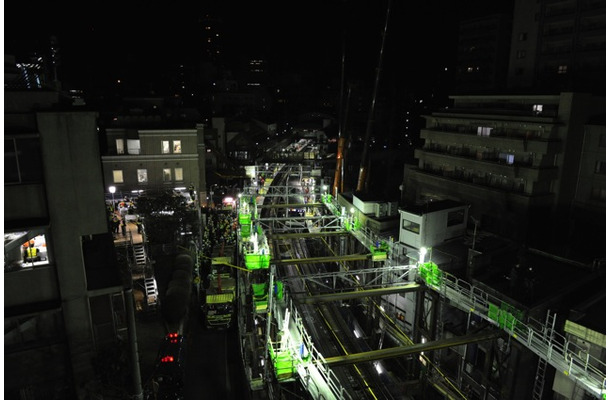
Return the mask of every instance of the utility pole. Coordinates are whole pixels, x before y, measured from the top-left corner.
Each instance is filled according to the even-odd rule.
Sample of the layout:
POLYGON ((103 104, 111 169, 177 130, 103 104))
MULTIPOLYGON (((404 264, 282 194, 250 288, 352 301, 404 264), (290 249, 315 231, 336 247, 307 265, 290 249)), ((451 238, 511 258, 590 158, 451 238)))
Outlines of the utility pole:
POLYGON ((132 371, 133 395, 133 399, 138 400, 143 400, 143 393, 140 369, 136 330, 134 296, 132 288, 124 288, 124 298, 127 314, 127 320, 128 324, 131 362, 132 371))

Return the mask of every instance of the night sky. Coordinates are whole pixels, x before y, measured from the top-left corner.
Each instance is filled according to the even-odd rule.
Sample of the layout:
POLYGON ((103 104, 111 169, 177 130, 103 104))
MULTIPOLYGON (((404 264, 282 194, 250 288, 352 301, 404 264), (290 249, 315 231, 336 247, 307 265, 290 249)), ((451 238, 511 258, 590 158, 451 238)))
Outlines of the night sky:
MULTIPOLYGON (((247 56, 266 57, 275 71, 308 71, 326 80, 340 75, 342 35, 346 34, 346 74, 349 79, 373 80, 379 55, 387 5, 387 1, 371 0, 355 1, 341 0, 277 1, 156 2, 136 0, 127 2, 105 1, 71 3, 71 8, 61 7, 52 2, 17 2, 5 5, 5 54, 20 55, 45 48, 52 34, 58 38, 61 56, 59 76, 64 85, 87 89, 96 83, 111 82, 117 79, 153 79, 169 65, 193 62, 200 54, 202 29, 198 21, 206 13, 220 16, 224 22, 225 53, 231 62, 247 56)), ((393 0, 384 55, 383 73, 389 77, 405 71, 410 72, 414 83, 420 83, 455 59, 458 20, 494 12, 499 9, 512 10, 511 1, 455 0, 431 0, 419 2, 393 0)))

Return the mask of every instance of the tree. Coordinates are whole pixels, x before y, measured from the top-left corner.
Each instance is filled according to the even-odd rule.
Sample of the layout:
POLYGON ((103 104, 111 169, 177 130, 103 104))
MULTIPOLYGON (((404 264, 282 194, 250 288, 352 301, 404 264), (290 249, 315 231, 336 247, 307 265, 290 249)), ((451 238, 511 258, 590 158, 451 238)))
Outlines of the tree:
POLYGON ((135 203, 136 209, 139 215, 143 217, 143 223, 145 227, 148 241, 152 244, 168 244, 185 245, 189 241, 191 235, 195 235, 199 228, 198 214, 195 206, 189 205, 185 197, 171 190, 166 190, 158 192, 148 193, 139 197, 135 203))

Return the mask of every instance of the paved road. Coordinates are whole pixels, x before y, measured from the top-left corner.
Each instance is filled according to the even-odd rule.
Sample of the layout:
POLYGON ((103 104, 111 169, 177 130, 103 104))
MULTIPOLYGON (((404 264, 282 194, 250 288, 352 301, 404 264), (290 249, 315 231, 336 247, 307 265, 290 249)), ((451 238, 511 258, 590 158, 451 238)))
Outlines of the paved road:
MULTIPOLYGON (((246 400, 250 398, 248 386, 245 380, 241 358, 239 350, 238 335, 236 326, 226 331, 207 330, 204 326, 199 310, 192 308, 186 331, 187 348, 185 362, 186 370, 184 384, 184 400, 246 400)), ((159 346, 165 334, 165 328, 159 316, 153 316, 146 318, 139 316, 137 323, 138 347, 142 380, 145 387, 153 375, 159 346)))

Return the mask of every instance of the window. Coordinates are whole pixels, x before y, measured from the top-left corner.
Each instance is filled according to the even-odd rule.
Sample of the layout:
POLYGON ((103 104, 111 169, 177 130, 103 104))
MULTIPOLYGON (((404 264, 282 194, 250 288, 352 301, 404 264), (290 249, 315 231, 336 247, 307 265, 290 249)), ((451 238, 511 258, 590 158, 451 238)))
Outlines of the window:
POLYGON ((170 145, 169 141, 164 141, 166 140, 162 141, 162 154, 169 154, 170 152, 170 145))
POLYGON ((5 168, 4 173, 4 178, 5 184, 30 183, 41 182, 43 178, 42 158, 39 138, 35 136, 7 138, 5 135, 4 148, 4 153, 5 157, 4 164, 5 168))
POLYGON ((23 349, 27 346, 34 346, 55 341, 65 336, 65 328, 62 314, 62 310, 51 309, 53 310, 44 310, 34 314, 19 316, 5 318, 5 324, 4 344, 5 348, 19 348, 23 349))
POLYGON ((447 218, 447 227, 449 227, 461 224, 465 221, 464 220, 465 216, 464 209, 459 209, 461 210, 457 210, 449 212, 448 211, 447 218))
POLYGON ((519 41, 526 41, 527 39, 527 33, 525 32, 521 32, 519 35, 519 41))
POLYGON ((525 50, 520 50, 518 51, 517 52, 517 59, 521 59, 525 58, 526 54, 525 50))
POLYGON ((505 162, 506 164, 511 165, 514 163, 514 154, 508 153, 499 153, 498 157, 500 161, 501 162, 505 162))
POLYGON ((181 168, 174 168, 174 176, 176 181, 183 181, 183 169, 181 168))
POLYGON ((137 177, 138 183, 147 183, 148 179, 147 178, 147 170, 145 169, 138 169, 137 172, 137 177))
POLYGON ((477 130, 477 135, 480 136, 490 136, 491 132, 493 128, 489 127, 478 127, 477 130))
POLYGON ((136 139, 128 139, 127 142, 127 153, 131 155, 139 155, 140 153, 140 140, 136 139))
POLYGON ((164 168, 163 171, 163 180, 164 182, 168 182, 171 181, 171 168, 164 168))
POLYGON ((598 201, 605 201, 605 188, 599 187, 594 187, 592 190, 591 196, 591 200, 598 201))
POLYGON ((520 76, 524 74, 524 69, 519 67, 520 68, 516 68, 515 73, 515 75, 520 76))
POLYGON ((116 150, 118 155, 123 154, 125 154, 125 143, 123 139, 116 139, 115 144, 116 142, 116 150))
POLYGON ((29 231, 9 232, 4 233, 4 247, 5 259, 4 264, 5 272, 20 271, 25 269, 49 264, 45 228, 37 228, 29 231))
POLYGON ((121 170, 113 170, 113 183, 122 183, 124 182, 123 177, 123 171, 121 170))
POLYGON ((566 74, 567 72, 567 65, 560 65, 558 68, 558 74, 566 74))
POLYGON ((543 109, 543 105, 539 104, 536 104, 532 106, 532 110, 535 115, 538 115, 542 113, 543 109))
POLYGON ((173 143, 173 153, 181 153, 181 141, 179 140, 174 140, 173 143))
POLYGON ((601 174, 605 175, 605 161, 597 161, 595 165, 595 173, 597 174, 601 174))
POLYGON ((412 221, 406 220, 406 218, 403 222, 403 229, 412 232, 416 234, 419 234, 420 232, 420 225, 412 221))

